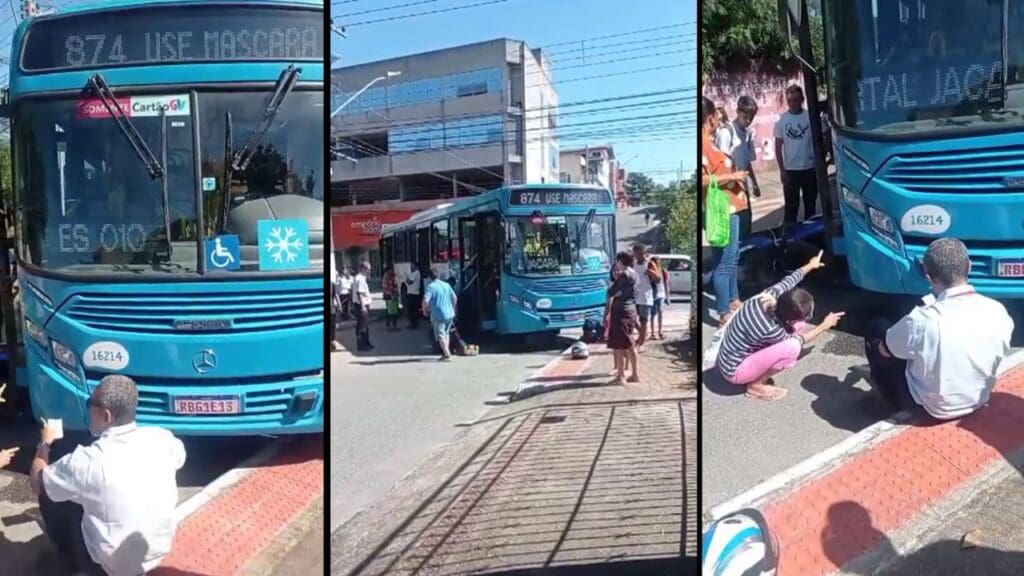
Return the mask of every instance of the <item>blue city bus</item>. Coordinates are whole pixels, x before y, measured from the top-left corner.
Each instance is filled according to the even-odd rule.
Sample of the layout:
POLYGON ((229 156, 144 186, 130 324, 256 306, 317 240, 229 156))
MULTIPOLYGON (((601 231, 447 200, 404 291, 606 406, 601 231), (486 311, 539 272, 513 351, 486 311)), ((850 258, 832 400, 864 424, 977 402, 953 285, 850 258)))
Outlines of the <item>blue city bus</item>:
MULTIPOLYGON (((833 219, 830 239, 833 253, 845 259, 853 285, 879 293, 919 295, 930 290, 920 263, 930 240, 951 235, 967 245, 972 263, 970 280, 980 291, 1001 298, 1024 298, 1024 51, 1014 38, 1024 37, 1024 3, 1005 0, 924 0, 877 2, 873 0, 823 0, 819 14, 823 28, 826 66, 818 76, 804 68, 808 95, 819 79, 827 83, 829 98, 827 117, 831 128, 836 180, 823 204, 826 219, 833 219)), ((817 25, 803 0, 779 1, 784 26, 797 29, 804 61, 813 62, 809 28, 817 25)), ((815 138, 819 158, 822 154, 821 138, 815 138)), ((825 179, 819 165, 819 183, 825 179)))
POLYGON ((27 390, 34 416, 61 419, 68 430, 87 430, 87 397, 106 374, 124 374, 139 383, 138 421, 186 435, 238 435, 316 433, 323 431, 324 283, 324 18, 322 1, 293 0, 205 1, 118 0, 76 6, 56 13, 26 18, 13 33, 6 115, 10 118, 16 225, 14 237, 20 293, 24 368, 15 380, 27 390))
POLYGON ((525 335, 552 335, 563 329, 580 327, 587 318, 601 320, 616 246, 615 205, 610 191, 597 186, 562 184, 507 186, 476 196, 445 203, 420 212, 403 223, 383 227, 381 243, 382 262, 393 267, 404 289, 411 262, 416 262, 426 282, 427 271, 432 269, 454 286, 459 297, 458 324, 462 330, 525 335))

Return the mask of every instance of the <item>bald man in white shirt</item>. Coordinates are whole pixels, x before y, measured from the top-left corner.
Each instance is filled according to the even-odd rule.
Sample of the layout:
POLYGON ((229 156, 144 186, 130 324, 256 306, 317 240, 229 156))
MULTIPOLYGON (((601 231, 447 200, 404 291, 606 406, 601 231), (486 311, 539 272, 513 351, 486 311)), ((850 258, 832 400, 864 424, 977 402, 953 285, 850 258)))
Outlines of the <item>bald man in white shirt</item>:
POLYGON ((1009 352, 1014 323, 1002 304, 979 294, 968 282, 970 262, 966 247, 956 238, 941 238, 931 243, 923 259, 924 271, 933 287, 933 295, 925 297, 924 302, 879 337, 866 341, 866 351, 874 385, 898 409, 924 413, 937 420, 948 420, 966 416, 986 404, 997 379, 999 365, 1009 352))
POLYGON ((135 421, 138 398, 136 383, 126 376, 110 375, 104 377, 88 401, 90 431, 98 438, 89 446, 81 446, 51 464, 49 460, 50 447, 57 438, 52 426, 44 425, 30 473, 31 486, 38 496, 46 533, 64 559, 81 573, 93 576, 140 576, 156 568, 170 551, 177 524, 175 513, 178 498, 176 476, 186 460, 184 445, 171 432, 157 427, 138 427, 135 421))

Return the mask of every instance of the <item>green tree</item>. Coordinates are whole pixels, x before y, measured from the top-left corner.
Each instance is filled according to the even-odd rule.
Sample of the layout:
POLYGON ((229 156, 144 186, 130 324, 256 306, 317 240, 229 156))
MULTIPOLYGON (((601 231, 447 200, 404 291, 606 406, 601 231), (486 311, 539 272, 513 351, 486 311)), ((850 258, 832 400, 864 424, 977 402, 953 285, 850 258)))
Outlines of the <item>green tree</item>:
POLYGON ((666 210, 665 233, 670 247, 673 252, 687 254, 693 257, 696 253, 698 233, 697 202, 697 186, 694 177, 684 181, 674 181, 667 186, 663 197, 659 199, 659 205, 664 206, 666 210))
MULTIPOLYGON (((705 79, 719 66, 734 58, 755 59, 781 66, 793 63, 794 57, 793 49, 798 46, 796 38, 790 43, 781 27, 778 15, 777 0, 705 0, 701 14, 701 41, 702 53, 701 70, 705 79)), ((812 42, 815 58, 815 65, 819 70, 824 62, 823 53, 823 31, 818 0, 810 0, 812 42)))
POLYGON ((627 177, 626 184, 630 198, 634 201, 641 203, 646 203, 657 190, 658 186, 652 178, 640 172, 630 172, 627 177))

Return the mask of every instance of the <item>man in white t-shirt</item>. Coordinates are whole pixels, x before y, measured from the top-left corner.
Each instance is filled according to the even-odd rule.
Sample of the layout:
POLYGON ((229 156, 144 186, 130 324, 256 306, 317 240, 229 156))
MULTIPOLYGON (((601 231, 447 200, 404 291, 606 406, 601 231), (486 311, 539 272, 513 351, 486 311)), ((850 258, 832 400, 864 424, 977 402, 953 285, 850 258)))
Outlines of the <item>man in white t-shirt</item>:
POLYGON ((800 202, 802 194, 805 220, 815 216, 818 196, 815 168, 815 159, 808 111, 803 107, 805 98, 802 88, 796 85, 791 85, 785 90, 789 110, 780 116, 774 130, 775 150, 784 193, 784 223, 788 224, 797 222, 800 202))
POLYGON ((413 330, 418 330, 422 304, 421 289, 422 277, 417 264, 413 261, 410 265, 410 272, 405 276, 406 294, 406 306, 409 322, 408 329, 413 330))
POLYGON ((96 440, 88 446, 79 446, 71 453, 51 463, 49 459, 50 447, 60 436, 51 423, 45 423, 31 468, 30 484, 38 496, 46 533, 59 553, 81 573, 92 575, 129 576, 140 575, 155 569, 170 551, 177 526, 175 510, 178 502, 176 474, 185 464, 186 454, 183 443, 167 430, 151 426, 139 427, 135 420, 138 402, 136 383, 124 375, 108 375, 103 378, 88 400, 89 428, 96 440))
POLYGON ((369 312, 372 298, 368 283, 368 278, 371 274, 372 268, 368 261, 363 261, 354 279, 352 287, 352 299, 356 320, 356 339, 358 351, 367 351, 375 349, 369 337, 369 312))
POLYGON ((341 315, 343 320, 352 318, 352 288, 354 280, 350 267, 345 267, 337 280, 341 304, 341 315))
POLYGON ((648 274, 649 260, 649 250, 641 244, 633 245, 634 267, 637 278, 635 296, 640 325, 639 330, 639 337, 637 341, 637 351, 642 352, 646 341, 649 321, 654 302, 654 287, 648 274))

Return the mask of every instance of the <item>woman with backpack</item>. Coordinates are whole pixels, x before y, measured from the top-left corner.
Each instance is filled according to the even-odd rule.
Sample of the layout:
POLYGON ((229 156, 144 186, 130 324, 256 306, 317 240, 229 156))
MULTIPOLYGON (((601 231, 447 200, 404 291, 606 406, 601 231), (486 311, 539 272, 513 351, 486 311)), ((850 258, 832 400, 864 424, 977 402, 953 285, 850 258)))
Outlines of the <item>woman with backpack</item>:
POLYGON ((750 209, 745 188, 747 173, 743 171, 736 171, 731 157, 715 145, 714 138, 719 126, 719 122, 714 103, 705 96, 701 103, 702 127, 702 182, 703 204, 706 208, 705 223, 712 249, 714 266, 712 280, 720 326, 724 325, 730 317, 740 306, 737 272, 739 253, 742 214, 750 209), (727 200, 727 206, 717 201, 723 193, 727 200))

